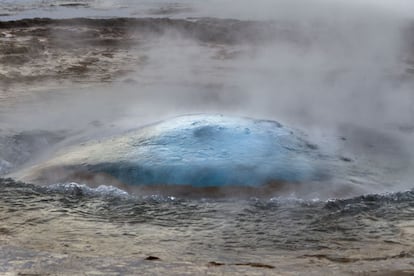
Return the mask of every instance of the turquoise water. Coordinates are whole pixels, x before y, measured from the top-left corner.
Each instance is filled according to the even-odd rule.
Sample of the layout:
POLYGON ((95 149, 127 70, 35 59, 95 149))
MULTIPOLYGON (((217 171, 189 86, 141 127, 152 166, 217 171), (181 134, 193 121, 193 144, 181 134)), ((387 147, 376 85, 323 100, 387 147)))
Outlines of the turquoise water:
MULTIPOLYGON (((297 183, 323 180, 329 177, 329 162, 338 157, 329 156, 305 138, 304 134, 286 127, 275 121, 217 115, 202 114, 177 117, 116 136, 87 143, 69 150, 46 162, 44 169, 40 169, 40 174, 44 175, 60 167, 72 171, 91 173, 105 173, 127 185, 190 185, 194 187, 217 187, 229 185, 242 186, 261 186, 273 181, 297 183)), ((47 178, 41 181, 56 182, 62 179, 47 178)), ((34 172, 29 170, 26 174, 36 174, 38 169, 34 168, 34 172)))

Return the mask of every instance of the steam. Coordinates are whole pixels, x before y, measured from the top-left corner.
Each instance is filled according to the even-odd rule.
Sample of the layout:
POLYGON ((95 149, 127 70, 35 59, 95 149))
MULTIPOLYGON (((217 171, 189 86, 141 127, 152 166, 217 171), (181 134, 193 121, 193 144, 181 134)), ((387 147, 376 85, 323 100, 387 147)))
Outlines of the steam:
MULTIPOLYGON (((259 44, 253 41, 244 45, 225 45, 203 44, 180 36, 168 34, 152 45, 147 53, 148 65, 144 68, 139 68, 135 77, 138 81, 138 87, 142 83, 159 88, 159 92, 149 88, 149 94, 166 97, 171 104, 172 112, 188 109, 238 112, 248 115, 302 120, 306 119, 306 124, 320 124, 326 122, 335 125, 339 123, 355 123, 375 127, 392 124, 409 124, 413 115, 411 95, 412 81, 401 81, 409 65, 405 64, 403 29, 405 23, 405 11, 414 6, 407 1, 388 2, 384 1, 315 1, 297 1, 261 1, 253 6, 247 1, 219 1, 207 1, 204 5, 200 3, 201 14, 229 18, 271 20, 282 23, 287 32, 293 32, 298 41, 282 41, 276 40, 259 44)), ((147 89, 139 87, 140 92, 147 89)))
POLYGON ((413 18, 412 12, 414 5, 411 0, 398 0, 394 1, 384 0, 364 0, 360 1, 356 0, 336 0, 332 1, 328 0, 293 0, 289 1, 281 0, 278 1, 266 0, 257 1, 253 6, 249 0, 234 1, 236 0, 212 0, 208 1, 200 1, 204 11, 216 16, 245 18, 254 19, 277 19, 288 20, 292 19, 304 22, 310 20, 322 18, 345 22, 349 22, 353 19, 376 16, 380 16, 404 18, 413 18))
MULTIPOLYGON (((414 77, 406 71, 413 66, 405 62, 413 58, 406 47, 405 29, 413 21, 414 2, 407 0, 392 1, 380 0, 348 1, 298 0, 274 1, 270 0, 254 1, 211 0, 207 1, 183 1, 194 9, 194 16, 266 21, 280 25, 282 30, 291 34, 292 39, 281 39, 276 36, 264 41, 246 41, 236 44, 217 43, 197 40, 187 34, 168 31, 162 36, 139 42, 137 46, 130 50, 132 55, 142 55, 145 62, 136 66, 135 72, 121 78, 115 83, 99 87, 66 91, 63 96, 51 95, 50 99, 36 99, 36 104, 23 105, 22 109, 7 118, 7 126, 27 128, 27 113, 33 114, 29 124, 32 129, 56 128, 71 129, 86 140, 92 136, 108 135, 173 116, 191 113, 221 113, 279 120, 298 126, 310 133, 330 132, 331 137, 344 137, 348 141, 346 146, 338 146, 337 150, 351 155, 355 158, 368 158, 387 168, 387 157, 392 156, 398 164, 392 167, 401 175, 410 169, 413 159, 412 147, 414 108, 414 77), (91 127, 91 122, 97 121, 101 127, 91 127)), ((127 1, 97 1, 106 7, 112 4, 132 4, 127 1)))

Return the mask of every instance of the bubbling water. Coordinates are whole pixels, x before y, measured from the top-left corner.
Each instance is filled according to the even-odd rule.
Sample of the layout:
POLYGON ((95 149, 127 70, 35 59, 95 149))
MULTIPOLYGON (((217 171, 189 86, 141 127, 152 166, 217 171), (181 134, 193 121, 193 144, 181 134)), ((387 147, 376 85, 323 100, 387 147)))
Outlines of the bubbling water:
POLYGON ((203 114, 182 116, 140 128, 118 137, 108 139, 101 142, 94 141, 69 150, 41 165, 30 169, 28 175, 32 180, 48 178, 54 182, 61 180, 51 176, 62 170, 78 174, 104 174, 128 185, 189 185, 193 187, 217 187, 233 185, 244 186, 259 186, 274 181, 299 183, 307 181, 320 180, 327 177, 318 164, 318 160, 325 158, 318 146, 307 141, 303 133, 286 127, 275 121, 250 119, 250 118, 203 114))

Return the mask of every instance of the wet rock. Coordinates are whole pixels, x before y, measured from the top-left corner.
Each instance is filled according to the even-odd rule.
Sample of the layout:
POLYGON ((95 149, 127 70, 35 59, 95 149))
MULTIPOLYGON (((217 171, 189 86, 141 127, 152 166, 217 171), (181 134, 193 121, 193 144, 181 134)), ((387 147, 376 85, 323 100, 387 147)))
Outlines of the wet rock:
POLYGON ((212 261, 208 263, 208 266, 222 266, 226 264, 218 262, 212 261))
POLYGON ((66 3, 62 3, 58 4, 58 6, 65 7, 89 7, 89 4, 80 2, 70 2, 66 3))
POLYGON ((144 259, 146 260, 152 261, 161 260, 159 257, 154 256, 149 256, 144 259))
POLYGON ((271 265, 260 263, 253 262, 251 263, 238 263, 234 265, 241 266, 247 266, 259 268, 263 268, 274 269, 275 267, 271 265))

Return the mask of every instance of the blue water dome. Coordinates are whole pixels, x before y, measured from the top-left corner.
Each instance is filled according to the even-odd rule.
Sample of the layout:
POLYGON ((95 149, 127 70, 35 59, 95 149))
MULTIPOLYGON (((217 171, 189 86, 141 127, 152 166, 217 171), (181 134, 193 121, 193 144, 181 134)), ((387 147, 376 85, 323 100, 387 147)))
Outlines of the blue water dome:
POLYGON ((292 182, 303 182, 317 179, 321 176, 320 169, 315 164, 320 155, 318 147, 308 142, 302 133, 284 126, 276 121, 250 119, 252 118, 201 114, 177 117, 140 128, 123 135, 98 142, 94 141, 70 150, 45 163, 37 170, 42 172, 53 171, 57 168, 64 168, 72 172, 102 173, 110 176, 127 185, 190 185, 195 187, 248 186, 259 186, 273 181, 292 182))

